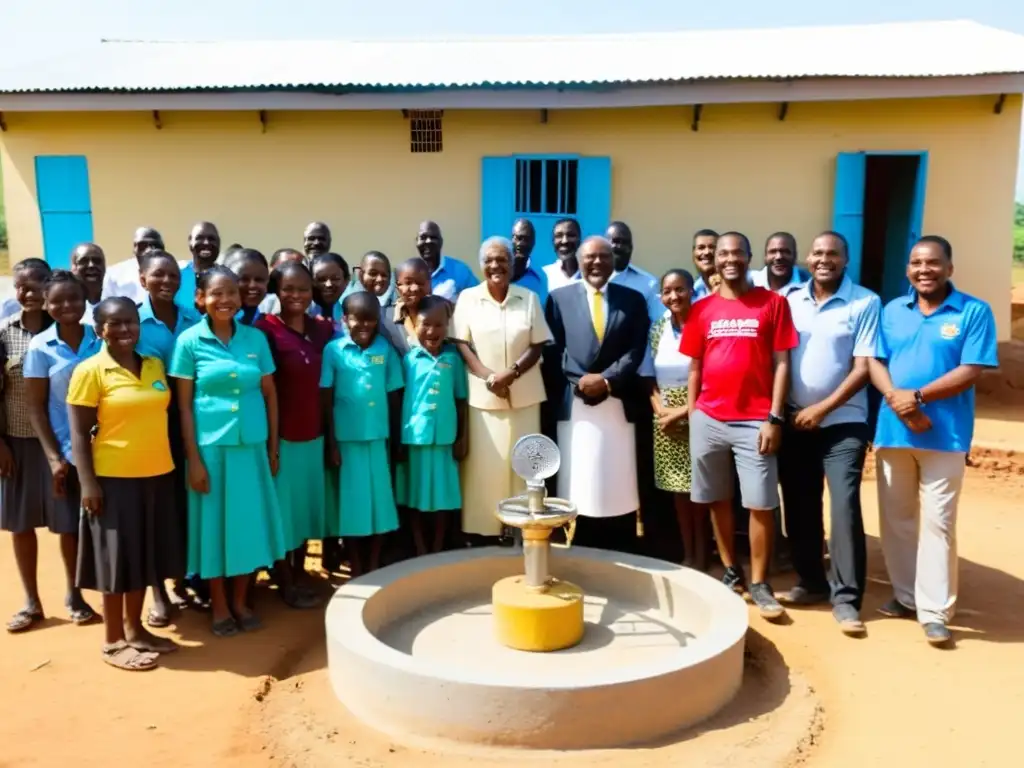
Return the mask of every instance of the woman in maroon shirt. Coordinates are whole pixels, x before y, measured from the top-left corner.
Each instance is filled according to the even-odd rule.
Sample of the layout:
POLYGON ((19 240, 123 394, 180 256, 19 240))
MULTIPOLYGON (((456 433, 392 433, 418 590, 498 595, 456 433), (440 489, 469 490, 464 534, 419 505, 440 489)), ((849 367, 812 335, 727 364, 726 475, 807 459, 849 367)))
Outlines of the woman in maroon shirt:
POLYGON ((329 533, 326 529, 326 484, 323 424, 320 407, 320 375, 323 350, 335 333, 330 320, 306 314, 313 297, 313 281, 309 270, 301 263, 283 262, 276 267, 271 278, 280 301, 280 314, 261 316, 254 325, 267 335, 276 366, 274 377, 279 399, 280 447, 279 469, 275 482, 285 533, 291 553, 287 562, 279 566, 279 578, 286 602, 293 607, 307 607, 311 596, 296 586, 296 577, 304 573, 305 542, 310 539, 324 539, 329 533))

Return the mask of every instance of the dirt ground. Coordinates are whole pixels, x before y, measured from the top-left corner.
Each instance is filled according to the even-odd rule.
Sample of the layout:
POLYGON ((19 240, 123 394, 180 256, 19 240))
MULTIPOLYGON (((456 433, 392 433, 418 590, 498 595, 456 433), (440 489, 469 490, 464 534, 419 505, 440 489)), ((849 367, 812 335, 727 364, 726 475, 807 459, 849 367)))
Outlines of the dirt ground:
MULTIPOLYGON (((1020 556, 1024 519, 1019 510, 1024 481, 1014 455, 997 467, 985 462, 970 469, 960 517, 961 607, 955 622, 957 649, 945 652, 929 648, 914 622, 884 620, 874 610, 890 595, 878 545, 874 483, 865 481, 865 517, 869 532, 871 581, 865 607, 869 635, 861 641, 842 637, 826 610, 795 611, 787 625, 770 625, 752 615, 745 683, 739 698, 714 720, 670 744, 593 754, 452 753, 406 747, 359 727, 335 701, 326 682, 322 613, 286 611, 267 590, 259 597, 267 628, 261 633, 220 641, 207 634, 205 617, 186 613, 169 633, 186 646, 155 672, 130 674, 109 668, 100 661, 101 626, 76 628, 63 618, 60 569, 55 540, 42 538, 42 593, 51 617, 43 628, 21 636, 0 635, 0 766, 104 766, 115 756, 129 756, 147 766, 302 766, 353 765, 371 768, 506 767, 527 765, 613 765, 619 768, 678 765, 782 766, 945 765, 1002 766, 1015 764, 1020 713, 1024 707, 1024 567, 1020 556)), ((0 609, 10 613, 19 606, 17 578, 6 540, 0 562, 0 609)))

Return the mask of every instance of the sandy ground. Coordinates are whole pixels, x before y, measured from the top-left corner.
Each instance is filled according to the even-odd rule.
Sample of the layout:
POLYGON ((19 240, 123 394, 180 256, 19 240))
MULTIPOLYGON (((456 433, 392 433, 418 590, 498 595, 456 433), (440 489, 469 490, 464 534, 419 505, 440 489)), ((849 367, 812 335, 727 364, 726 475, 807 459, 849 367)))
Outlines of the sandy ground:
MULTIPOLYGON (((870 537, 871 583, 865 607, 869 633, 863 641, 844 638, 826 610, 795 611, 789 624, 770 625, 752 615, 747 674, 740 698, 712 722, 670 744, 597 754, 545 755, 452 754, 406 747, 358 727, 333 699, 326 682, 321 613, 283 610, 269 590, 261 590, 260 603, 268 629, 233 640, 215 640, 206 631, 205 617, 186 613, 170 633, 188 646, 155 672, 134 674, 113 670, 100 662, 101 627, 76 628, 63 618, 61 576, 55 541, 47 535, 42 540, 42 593, 52 616, 42 628, 21 636, 0 635, 0 766, 104 765, 116 754, 153 766, 293 766, 350 765, 389 768, 437 768, 443 766, 606 765, 620 767, 678 765, 782 766, 942 765, 1001 766, 1016 764, 1019 715, 1024 704, 1024 563, 1019 556, 1024 527, 1019 501, 1024 488, 1014 457, 1002 458, 1013 466, 995 468, 987 464, 970 469, 960 517, 961 609, 955 622, 959 647, 949 652, 929 648, 915 623, 880 619, 873 611, 890 595, 878 546, 874 483, 865 481, 865 515, 870 537)), ((6 542, 0 561, 0 609, 7 613, 18 607, 20 589, 6 542)))

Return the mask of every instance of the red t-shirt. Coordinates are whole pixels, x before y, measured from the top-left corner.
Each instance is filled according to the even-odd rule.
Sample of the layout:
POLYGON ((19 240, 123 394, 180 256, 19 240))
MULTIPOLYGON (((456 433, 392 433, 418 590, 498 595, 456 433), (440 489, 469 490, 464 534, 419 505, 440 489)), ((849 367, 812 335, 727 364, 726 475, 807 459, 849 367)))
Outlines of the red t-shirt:
POLYGON ((321 437, 323 427, 320 404, 320 381, 323 350, 334 335, 333 325, 328 319, 307 316, 304 335, 288 327, 277 315, 263 315, 254 324, 267 335, 276 369, 274 376, 278 401, 280 438, 292 442, 306 442, 321 437))
POLYGON ((702 361, 701 389, 695 405, 704 413, 719 421, 764 421, 770 414, 773 382, 773 353, 795 348, 798 344, 798 335, 794 327, 787 299, 761 287, 752 287, 739 299, 728 299, 714 294, 694 304, 684 327, 680 344, 680 353, 702 361))

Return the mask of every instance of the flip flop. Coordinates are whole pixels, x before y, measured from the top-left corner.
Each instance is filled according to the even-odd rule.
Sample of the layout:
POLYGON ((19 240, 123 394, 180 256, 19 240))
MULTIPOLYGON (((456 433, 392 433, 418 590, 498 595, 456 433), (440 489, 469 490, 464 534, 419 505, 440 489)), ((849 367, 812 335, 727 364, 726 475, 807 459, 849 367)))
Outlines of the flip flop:
POLYGON ((7 632, 13 634, 28 631, 44 620, 44 614, 40 611, 31 611, 27 609, 22 609, 13 615, 6 625, 7 632))
POLYGON ((171 624, 171 620, 170 616, 163 615, 159 613, 154 609, 150 609, 147 615, 146 622, 147 626, 154 628, 166 628, 171 624))
POLYGON ((175 652, 179 650, 179 645, 169 638, 158 637, 154 637, 153 640, 130 642, 129 645, 139 651, 152 654, 163 655, 175 652))
POLYGON ((98 615, 88 606, 81 607, 69 610, 69 618, 75 626, 82 626, 90 624, 96 621, 98 615))
POLYGON ((244 632, 254 632, 262 629, 262 622, 257 616, 250 614, 250 615, 239 620, 238 623, 239 628, 244 632))
POLYGON ((102 648, 102 655, 104 662, 116 668, 128 671, 148 671, 154 669, 158 666, 158 657, 154 654, 140 651, 123 641, 102 648))
POLYGON ((232 618, 228 618, 212 623, 211 630, 215 636, 223 638, 232 637, 240 633, 240 629, 238 623, 232 618))

